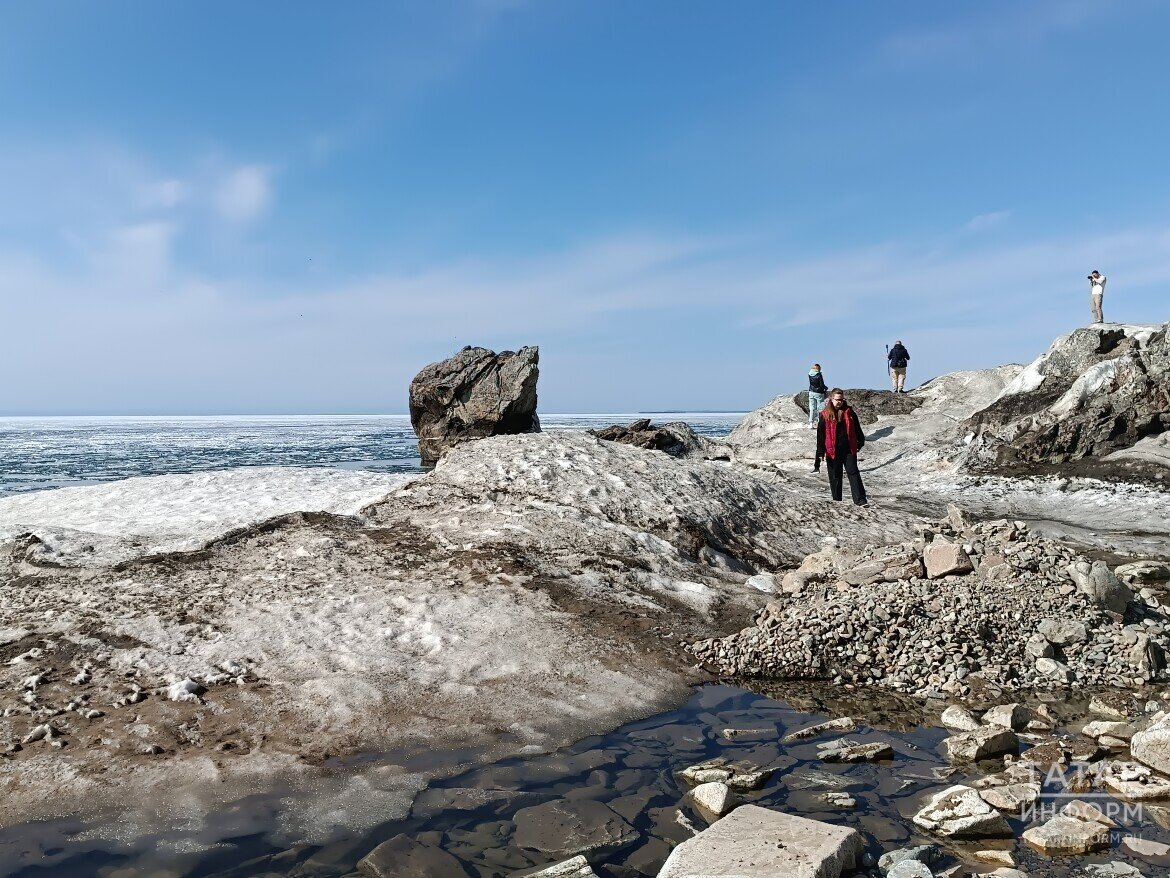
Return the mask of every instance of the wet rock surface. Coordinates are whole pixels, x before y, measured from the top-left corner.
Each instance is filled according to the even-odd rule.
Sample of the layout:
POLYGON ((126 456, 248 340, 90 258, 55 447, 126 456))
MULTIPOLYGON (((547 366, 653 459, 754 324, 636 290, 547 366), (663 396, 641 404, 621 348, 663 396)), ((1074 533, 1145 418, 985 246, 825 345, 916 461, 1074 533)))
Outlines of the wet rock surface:
MULTIPOLYGON (((696 869, 692 852, 702 852, 702 875, 742 874, 744 854, 763 844, 756 865, 782 853, 794 864, 826 863, 832 875, 840 850, 849 849, 867 873, 945 876, 985 872, 991 867, 1018 868, 1029 875, 1076 878, 1102 860, 1047 852, 1087 845, 1121 867, 1157 868, 1161 847, 1170 841, 1154 803, 1138 808, 1110 792, 1105 774, 1141 778, 1142 770, 1109 760, 1085 745, 1045 751, 1038 766, 1026 757, 1045 748, 1023 739, 1018 760, 951 765, 943 750, 942 703, 914 705, 891 696, 793 690, 789 704, 728 686, 709 686, 697 692, 684 708, 635 722, 557 753, 485 764, 435 782, 417 797, 410 815, 357 834, 340 825, 335 842, 278 847, 263 839, 279 835, 280 814, 257 797, 225 812, 251 829, 224 823, 225 839, 202 851, 182 850, 166 838, 152 839, 136 856, 112 846, 101 855, 101 868, 143 875, 162 868, 181 878, 243 878, 256 875, 313 878, 385 874, 468 876, 487 878, 532 874, 553 878, 650 878, 669 868, 696 869), (892 747, 890 762, 826 763, 822 744, 837 740, 832 733, 784 740, 793 732, 839 718, 845 713, 888 719, 893 728, 857 724, 849 737, 892 747), (722 817, 706 813, 694 796, 701 771, 720 771, 745 779, 722 817), (727 738, 723 730, 736 727, 770 731, 751 740, 727 738), (1034 784, 1042 792, 1022 808, 1017 792, 1034 784), (827 713, 809 714, 793 708, 815 699, 827 713), (1080 769, 1069 757, 1072 752, 1090 758, 1080 769)), ((26 831, 0 832, 0 856, 15 856, 19 844, 37 850, 39 877, 98 874, 92 841, 82 845, 69 839, 85 829, 67 820, 53 843, 26 831)), ((969 713, 1000 719, 1025 709, 1032 717, 1052 715, 1055 739, 1062 740, 1089 717, 1087 698, 996 705, 969 713)), ((1140 723, 1167 702, 1149 691, 1131 722, 1140 723)), ((370 776, 393 769, 382 757, 370 776)))

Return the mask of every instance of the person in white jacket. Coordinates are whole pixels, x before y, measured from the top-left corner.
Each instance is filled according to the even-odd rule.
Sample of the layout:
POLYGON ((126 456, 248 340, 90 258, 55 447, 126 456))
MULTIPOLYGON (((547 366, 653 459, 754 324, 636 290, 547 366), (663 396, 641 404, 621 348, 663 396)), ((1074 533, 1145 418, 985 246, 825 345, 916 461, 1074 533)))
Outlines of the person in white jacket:
POLYGON ((1088 280, 1090 284, 1090 295, 1092 315, 1094 323, 1104 323, 1103 312, 1103 295, 1107 278, 1097 270, 1093 270, 1088 276, 1088 280))

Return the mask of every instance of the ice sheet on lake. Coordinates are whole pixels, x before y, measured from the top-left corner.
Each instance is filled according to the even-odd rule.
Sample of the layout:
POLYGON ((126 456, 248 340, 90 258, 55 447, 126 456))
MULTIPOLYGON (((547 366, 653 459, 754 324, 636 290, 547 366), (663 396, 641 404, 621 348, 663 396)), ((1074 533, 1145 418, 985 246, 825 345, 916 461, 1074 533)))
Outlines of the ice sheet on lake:
POLYGON ((296 467, 244 467, 229 470, 132 478, 104 484, 36 492, 0 498, 0 541, 8 541, 23 532, 34 532, 61 556, 87 556, 87 563, 101 563, 144 554, 192 549, 236 528, 293 512, 326 512, 351 515, 410 481, 413 475, 296 467))

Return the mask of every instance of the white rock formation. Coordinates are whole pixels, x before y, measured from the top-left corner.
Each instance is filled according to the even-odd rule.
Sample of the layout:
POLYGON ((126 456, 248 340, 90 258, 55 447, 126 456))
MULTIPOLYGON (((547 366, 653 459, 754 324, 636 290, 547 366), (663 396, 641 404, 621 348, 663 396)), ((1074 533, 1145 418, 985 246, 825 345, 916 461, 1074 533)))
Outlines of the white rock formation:
POLYGON ((861 835, 850 828, 833 825, 751 805, 744 805, 693 838, 673 849, 657 878, 770 878, 781 874, 789 878, 838 878, 854 868, 863 850, 861 835))

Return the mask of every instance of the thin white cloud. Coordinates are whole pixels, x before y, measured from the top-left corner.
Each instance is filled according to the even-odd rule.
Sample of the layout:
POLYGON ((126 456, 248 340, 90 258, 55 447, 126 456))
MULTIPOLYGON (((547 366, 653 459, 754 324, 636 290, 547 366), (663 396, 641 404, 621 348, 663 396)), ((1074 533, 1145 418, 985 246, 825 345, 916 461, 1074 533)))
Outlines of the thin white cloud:
POLYGON ((152 182, 139 187, 137 203, 140 208, 148 210, 155 209, 170 209, 176 207, 187 199, 190 193, 188 184, 182 180, 173 178, 152 182))
POLYGON ((176 227, 171 223, 161 221, 135 224, 114 229, 108 234, 106 247, 95 255, 95 269, 113 278, 134 278, 139 281, 152 282, 171 279, 172 271, 172 246, 176 227))
POLYGON ((251 164, 233 169, 224 175, 215 188, 213 203, 220 216, 231 222, 248 222, 256 219, 265 213, 270 205, 273 197, 272 184, 273 170, 269 165, 251 164))
MULTIPOLYGON (((115 174, 63 175, 55 188, 54 161, 25 162, 36 174, 0 171, 0 179, 25 184, 0 211, 12 223, 40 208, 37 228, 65 236, 66 244, 17 250, 0 240, 0 304, 9 323, 23 328, 0 347, 0 373, 27 376, 10 388, 1 406, 8 411, 81 410, 337 409, 330 401, 341 388, 368 408, 402 409, 401 392, 419 366, 468 342, 502 346, 545 342, 552 360, 583 362, 603 350, 630 362, 631 390, 649 401, 721 381, 743 400, 764 395, 778 363, 758 363, 810 350, 823 360, 828 339, 915 331, 990 339, 1014 332, 1019 350, 937 346, 937 372, 961 358, 983 363, 1034 355, 1031 346, 1085 315, 1083 276, 1093 267, 1110 275, 1110 313, 1134 320, 1166 320, 1161 291, 1170 286, 1170 226, 1133 227, 1106 234, 1067 232, 1029 241, 968 232, 1005 222, 1007 210, 986 214, 932 236, 794 256, 782 243, 754 234, 740 238, 646 231, 617 233, 557 251, 515 256, 454 258, 412 272, 385 270, 358 277, 336 274, 290 283, 232 273, 231 260, 208 258, 196 267, 176 255, 215 246, 216 229, 226 220, 217 197, 229 181, 231 223, 257 218, 272 204, 272 166, 232 164, 218 156, 169 173, 115 155, 101 159, 115 174), (720 342, 682 347, 669 370, 660 368, 672 332, 723 334, 720 342), (766 350, 727 341, 743 336, 766 350)), ((614 387, 586 374, 558 375, 550 364, 550 387, 603 399, 614 387)), ((834 376, 847 375, 850 351, 835 352, 834 376)), ((59 163, 68 172, 79 159, 68 154, 59 163)))
POLYGON ((981 232, 1001 225, 1009 219, 1011 215, 1011 210, 1003 210, 994 212, 984 213, 973 216, 965 225, 963 230, 971 232, 981 232))
POLYGON ((1019 46, 1032 46, 1051 37, 1082 28, 1097 18, 1117 10, 1118 6, 1105 0, 1038 0, 1030 3, 986 3, 952 8, 970 13, 942 25, 911 27, 898 31, 881 43, 878 54, 883 61, 901 65, 984 58, 990 53, 1001 54, 1007 49, 1019 46))

